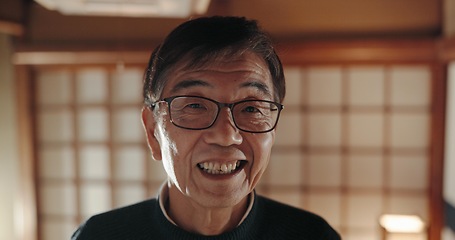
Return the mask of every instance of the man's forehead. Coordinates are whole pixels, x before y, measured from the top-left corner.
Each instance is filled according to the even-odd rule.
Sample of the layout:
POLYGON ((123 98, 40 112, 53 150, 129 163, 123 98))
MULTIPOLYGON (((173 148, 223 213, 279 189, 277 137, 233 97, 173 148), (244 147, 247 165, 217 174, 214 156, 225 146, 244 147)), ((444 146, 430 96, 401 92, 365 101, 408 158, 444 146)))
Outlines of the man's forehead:
POLYGON ((273 96, 273 83, 268 65, 261 57, 254 53, 249 51, 234 55, 212 56, 211 58, 199 59, 194 59, 188 56, 178 62, 168 70, 165 76, 166 80, 164 88, 167 89, 167 94, 173 94, 178 92, 183 89, 188 89, 191 87, 214 87, 211 81, 217 80, 217 76, 223 76, 223 74, 230 74, 235 77, 229 80, 234 85, 238 85, 238 88, 249 88, 258 90, 264 94, 273 96))
MULTIPOLYGON (((272 98, 272 90, 265 81, 256 79, 247 79, 246 81, 242 81, 237 84, 238 85, 233 88, 239 91, 243 89, 248 89, 260 92, 261 94, 268 98, 272 98)), ((195 88, 199 87, 211 89, 215 89, 216 87, 213 82, 205 80, 197 79, 186 79, 179 81, 177 81, 170 91, 170 93, 177 93, 183 90, 195 88)), ((234 82, 231 83, 235 84, 234 82)))
POLYGON ((175 69, 184 70, 188 70, 207 69, 212 67, 223 68, 227 68, 239 63, 248 64, 255 65, 260 68, 264 70, 269 71, 266 61, 262 57, 255 53, 249 50, 235 51, 231 51, 225 50, 206 55, 200 56, 194 53, 189 53, 176 63, 174 67, 175 69))

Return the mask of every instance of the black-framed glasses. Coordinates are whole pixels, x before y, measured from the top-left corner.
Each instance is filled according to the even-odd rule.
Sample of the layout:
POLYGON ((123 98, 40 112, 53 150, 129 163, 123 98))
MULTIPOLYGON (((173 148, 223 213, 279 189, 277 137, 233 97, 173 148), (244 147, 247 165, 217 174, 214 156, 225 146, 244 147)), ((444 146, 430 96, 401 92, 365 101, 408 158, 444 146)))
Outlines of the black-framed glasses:
POLYGON ((171 122, 176 126, 181 128, 195 130, 201 130, 209 128, 215 123, 222 108, 227 107, 230 109, 234 124, 239 129, 246 132, 255 133, 263 133, 271 131, 276 127, 280 113, 284 106, 276 102, 264 100, 244 100, 232 103, 221 103, 208 98, 197 96, 172 96, 174 97, 165 98, 151 104, 152 108, 159 102, 167 102, 171 122))

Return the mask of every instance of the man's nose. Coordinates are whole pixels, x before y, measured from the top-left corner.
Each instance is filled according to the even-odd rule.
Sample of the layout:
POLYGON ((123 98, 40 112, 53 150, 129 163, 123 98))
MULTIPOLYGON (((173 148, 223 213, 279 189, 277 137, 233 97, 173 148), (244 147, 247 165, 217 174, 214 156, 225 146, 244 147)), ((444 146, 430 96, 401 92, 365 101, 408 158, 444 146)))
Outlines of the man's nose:
POLYGON ((239 129, 236 126, 233 118, 231 109, 227 107, 223 107, 225 108, 221 108, 220 112, 212 127, 208 129, 207 133, 205 138, 206 138, 207 143, 217 144, 222 146, 239 145, 244 141, 239 129))

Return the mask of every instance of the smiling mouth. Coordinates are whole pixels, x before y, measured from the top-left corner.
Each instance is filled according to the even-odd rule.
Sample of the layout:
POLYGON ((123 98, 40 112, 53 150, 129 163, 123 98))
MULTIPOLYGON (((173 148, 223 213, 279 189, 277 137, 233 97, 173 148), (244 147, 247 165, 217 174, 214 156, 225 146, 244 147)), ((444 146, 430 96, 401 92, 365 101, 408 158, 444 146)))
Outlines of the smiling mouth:
POLYGON ((200 169, 206 173, 211 174, 217 175, 230 174, 239 171, 245 166, 246 162, 247 161, 241 160, 239 160, 234 163, 224 163, 220 164, 220 163, 207 162, 199 163, 198 166, 200 169))

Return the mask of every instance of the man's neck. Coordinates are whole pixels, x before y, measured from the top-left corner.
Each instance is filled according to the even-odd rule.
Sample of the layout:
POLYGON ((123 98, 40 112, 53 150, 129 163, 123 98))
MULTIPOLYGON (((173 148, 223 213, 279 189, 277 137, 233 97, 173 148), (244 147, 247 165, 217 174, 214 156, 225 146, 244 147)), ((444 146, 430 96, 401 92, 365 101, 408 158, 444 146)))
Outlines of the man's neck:
POLYGON ((248 197, 246 197, 239 203, 234 206, 226 207, 210 207, 210 208, 202 206, 191 199, 185 196, 174 186, 169 186, 169 197, 165 207, 168 215, 179 227, 187 231, 209 236, 210 235, 218 235, 224 232, 230 231, 239 225, 248 209, 248 197))

